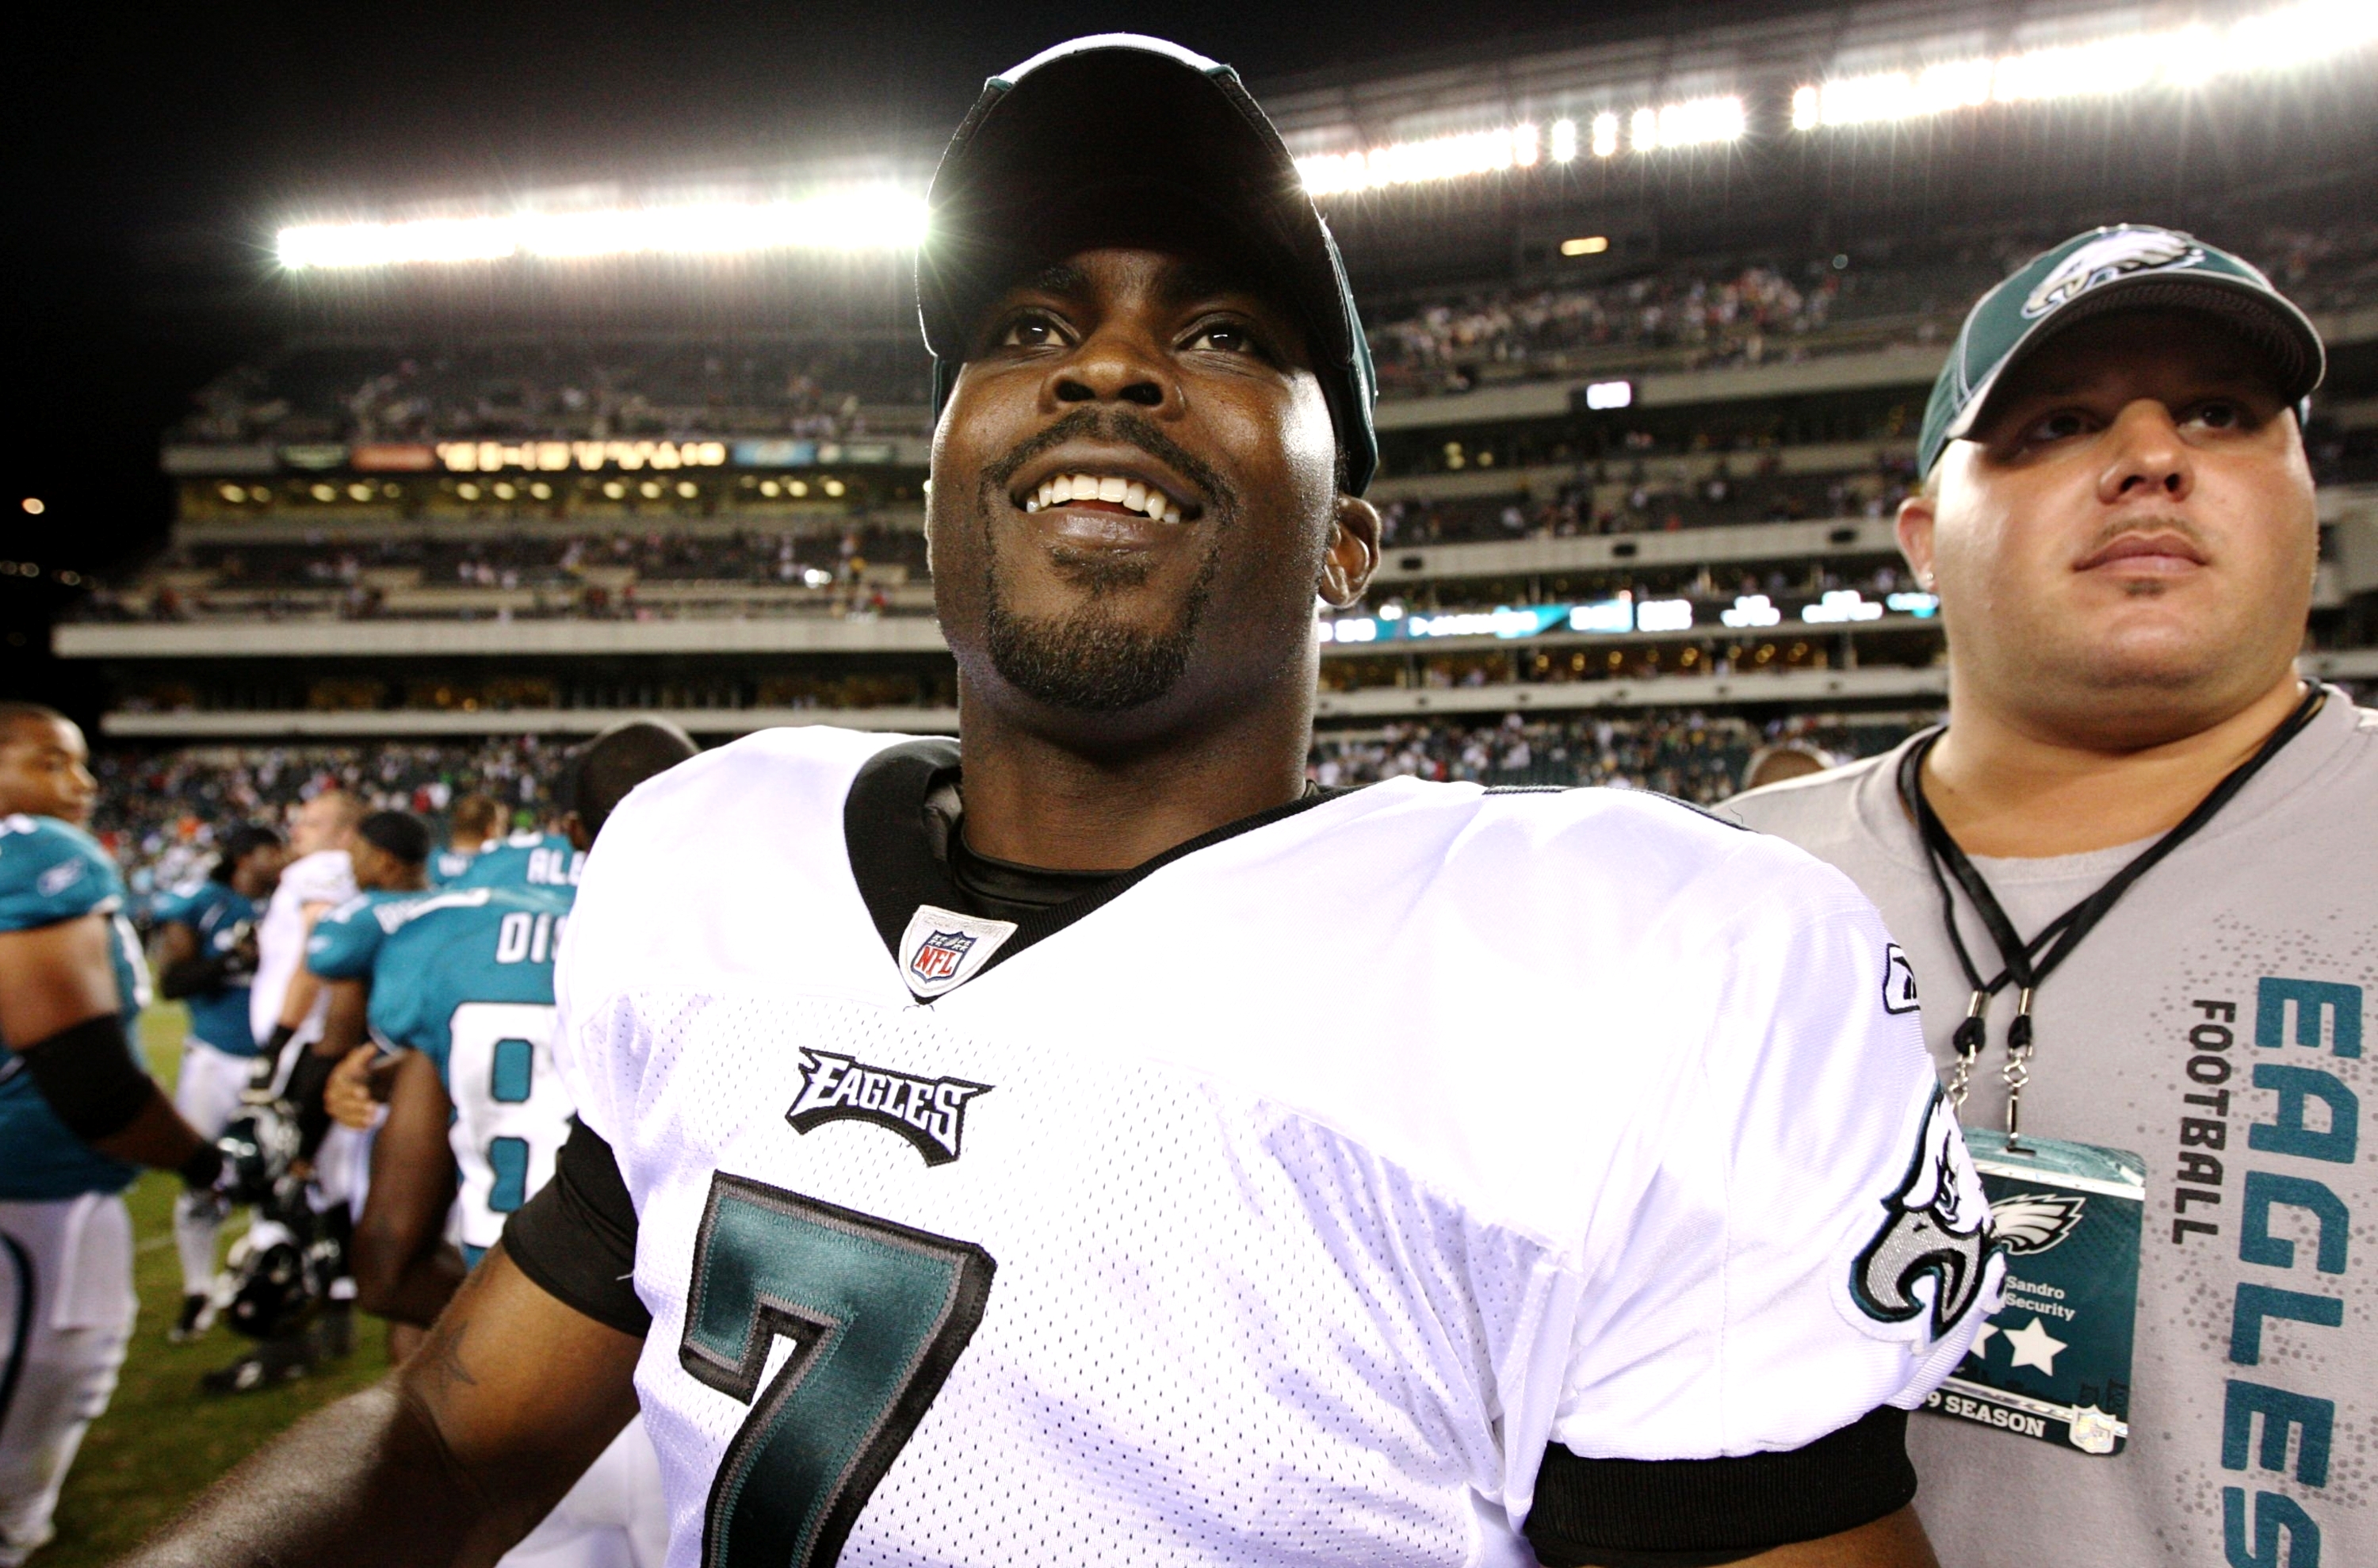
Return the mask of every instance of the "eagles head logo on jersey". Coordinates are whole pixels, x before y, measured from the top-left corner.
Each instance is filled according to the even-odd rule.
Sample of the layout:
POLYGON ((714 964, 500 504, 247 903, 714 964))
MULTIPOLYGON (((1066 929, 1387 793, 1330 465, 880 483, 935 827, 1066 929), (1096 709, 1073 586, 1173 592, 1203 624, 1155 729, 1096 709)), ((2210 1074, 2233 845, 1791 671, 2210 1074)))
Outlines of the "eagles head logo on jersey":
POLYGON ((1888 1217, 1857 1257, 1852 1269, 1851 1296, 1864 1314, 1881 1322, 1906 1323, 1926 1311, 1927 1301, 1913 1287, 1930 1278, 1929 1324, 1931 1336, 1938 1339, 1972 1307, 1982 1292, 1988 1259, 1997 1247, 1990 1230, 1990 1211, 1977 1174, 1966 1154, 1947 1097, 1936 1089, 1909 1170, 1899 1190, 1882 1203, 1888 1217))
POLYGON ((1912 965, 1904 950, 1896 942, 1886 943, 1886 969, 1882 989, 1882 1002, 1885 1012, 1896 1015, 1916 1012, 1919 1007, 1916 983, 1912 965))
POLYGON ((2012 1195, 1991 1204, 1992 1229, 1996 1238, 2013 1255, 2033 1255, 2049 1250, 2067 1239, 2078 1226, 2086 1202, 2085 1197, 2071 1193, 2038 1192, 2012 1195))
POLYGON ((2060 264, 2027 296, 2021 313, 2028 320, 2046 316, 2090 289, 2132 271, 2201 264, 2204 253, 2189 236, 2162 229, 2123 229, 2082 247, 2060 264))
POLYGON ((860 1062, 847 1055, 802 1048, 803 1085, 799 1095, 785 1115, 795 1130, 804 1135, 830 1122, 847 1119, 869 1122, 900 1135, 919 1151, 929 1167, 955 1161, 962 1152, 965 1116, 969 1103, 992 1086, 954 1078, 929 1079, 860 1062))

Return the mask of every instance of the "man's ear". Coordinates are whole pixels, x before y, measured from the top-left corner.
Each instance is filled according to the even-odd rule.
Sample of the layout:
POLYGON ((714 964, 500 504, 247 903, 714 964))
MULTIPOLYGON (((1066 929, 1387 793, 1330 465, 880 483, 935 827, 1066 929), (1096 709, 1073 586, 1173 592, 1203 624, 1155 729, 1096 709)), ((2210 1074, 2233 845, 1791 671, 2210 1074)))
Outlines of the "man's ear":
POLYGON ((1906 497, 1901 503, 1897 513, 1895 530, 1899 548, 1921 586, 1926 592, 1936 592, 1934 564, 1934 532, 1938 505, 1937 495, 1928 487, 1906 497))
POLYGON ((1380 562, 1381 517, 1375 506, 1361 498, 1340 494, 1337 500, 1331 537, 1325 556, 1317 589, 1318 597, 1333 609, 1347 609, 1361 600, 1380 562))
POLYGON ((588 830, 580 814, 573 810, 564 814, 561 824, 561 831, 576 850, 582 853, 592 849, 594 835, 588 830))

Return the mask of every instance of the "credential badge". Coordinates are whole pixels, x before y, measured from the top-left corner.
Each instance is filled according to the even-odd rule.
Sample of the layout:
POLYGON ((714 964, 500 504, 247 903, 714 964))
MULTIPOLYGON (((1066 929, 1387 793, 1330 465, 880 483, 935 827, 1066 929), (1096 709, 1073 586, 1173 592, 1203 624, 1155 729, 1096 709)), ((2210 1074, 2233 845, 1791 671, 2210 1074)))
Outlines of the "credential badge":
POLYGON ((803 1082, 800 1093, 786 1114, 787 1122, 801 1135, 836 1120, 859 1120, 884 1128, 911 1142, 930 1167, 955 1161, 962 1153, 965 1116, 969 1103, 992 1086, 949 1077, 929 1079, 861 1062, 847 1055, 804 1048, 802 1052, 803 1082))
POLYGON ((1015 923, 968 915, 929 905, 919 905, 907 927, 900 945, 900 965, 903 982, 917 998, 927 1001, 947 993, 981 971, 994 954, 1017 929, 1015 923))

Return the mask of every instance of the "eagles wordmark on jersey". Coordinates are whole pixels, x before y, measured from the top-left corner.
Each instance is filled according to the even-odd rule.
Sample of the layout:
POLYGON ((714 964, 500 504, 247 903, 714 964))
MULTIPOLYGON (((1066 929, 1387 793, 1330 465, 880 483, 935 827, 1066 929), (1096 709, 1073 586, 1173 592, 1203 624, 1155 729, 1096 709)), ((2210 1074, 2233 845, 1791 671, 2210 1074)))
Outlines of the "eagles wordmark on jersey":
MULTIPOLYGON (((1530 1514, 1577 1523, 1660 1514, 1655 1490, 1755 1453, 1812 1467, 1727 1521, 1771 1545, 1830 1532, 1793 1514, 1813 1493, 1877 1485, 1863 1439, 1911 1408, 1958 1362, 1998 1292, 1978 1180, 1941 1103, 1881 926, 1846 881, 1790 849, 1657 799, 1604 791, 1507 794, 1407 780, 1296 802, 1205 836, 1071 902, 1014 923, 971 911, 937 851, 926 801, 955 771, 955 747, 817 729, 769 732, 709 754, 642 788, 612 818, 589 865, 558 974, 557 1056, 582 1120, 624 1181, 634 1299, 577 1290, 589 1314, 647 1333, 636 1383, 670 1489, 674 1562, 1528 1562, 1530 1514)), ((516 1261, 570 1299, 548 1208, 534 1204, 507 1236, 516 1261)))

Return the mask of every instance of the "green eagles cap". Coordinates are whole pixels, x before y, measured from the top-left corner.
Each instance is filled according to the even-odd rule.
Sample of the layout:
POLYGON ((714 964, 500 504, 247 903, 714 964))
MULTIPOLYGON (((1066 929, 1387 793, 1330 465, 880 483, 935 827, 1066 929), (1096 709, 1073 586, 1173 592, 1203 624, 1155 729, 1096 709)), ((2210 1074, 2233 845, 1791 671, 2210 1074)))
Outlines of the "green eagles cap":
POLYGON ((2155 309, 2201 313, 2217 318, 2265 357, 2286 399, 2299 404, 2299 417, 2324 372, 2324 348, 2310 320, 2247 261, 2179 231, 2127 223, 2084 232, 2037 256, 1983 296, 1967 317, 1930 396, 1921 434, 1918 473, 1928 476, 1949 441, 1966 436, 1980 420, 2000 379, 2059 332, 2108 312, 2155 309))
POLYGON ((944 405, 968 350, 967 329, 997 293, 1030 269, 1098 244, 1187 242, 1223 249, 1277 287, 1303 327, 1354 494, 1363 492, 1377 468, 1374 367, 1339 251, 1278 132, 1231 68, 1160 39, 1114 32, 1065 42, 991 79, 943 153, 928 197, 928 233, 916 264, 919 308, 925 341, 935 360, 935 414, 944 405))

